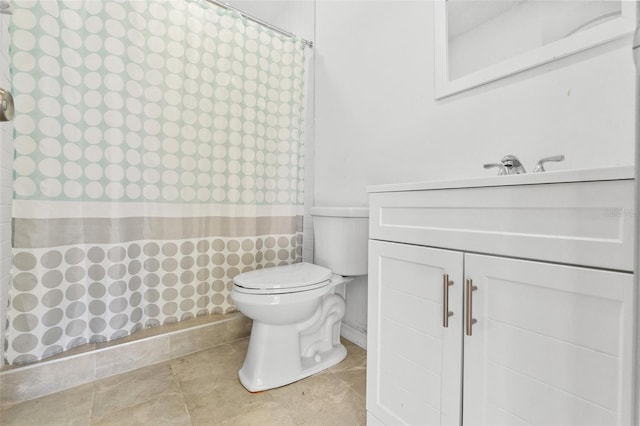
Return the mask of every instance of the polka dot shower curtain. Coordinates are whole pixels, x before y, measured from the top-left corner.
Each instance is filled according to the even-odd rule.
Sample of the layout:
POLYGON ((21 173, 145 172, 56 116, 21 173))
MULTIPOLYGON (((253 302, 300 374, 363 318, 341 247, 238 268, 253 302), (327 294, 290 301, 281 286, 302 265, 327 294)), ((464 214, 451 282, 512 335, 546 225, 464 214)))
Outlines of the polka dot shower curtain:
POLYGON ((79 345, 116 339, 140 329, 209 314, 235 311, 230 295, 233 276, 243 271, 300 261, 302 249, 303 133, 305 45, 302 40, 284 37, 206 1, 17 0, 11 22, 11 74, 16 106, 14 180, 14 265, 5 353, 9 364, 21 364, 41 359, 79 345))

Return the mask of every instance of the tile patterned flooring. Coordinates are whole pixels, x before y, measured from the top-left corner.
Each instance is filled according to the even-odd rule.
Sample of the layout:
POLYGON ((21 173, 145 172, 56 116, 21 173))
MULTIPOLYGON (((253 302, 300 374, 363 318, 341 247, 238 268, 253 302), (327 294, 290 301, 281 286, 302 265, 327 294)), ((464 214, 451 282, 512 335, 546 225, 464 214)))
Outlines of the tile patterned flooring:
POLYGON ((3 426, 68 425, 268 425, 366 425, 365 403, 366 351, 343 339, 349 355, 343 362, 316 375, 284 387, 253 394, 246 391, 237 379, 237 372, 243 362, 248 343, 248 337, 237 341, 70 389, 48 396, 14 405, 0 412, 0 422, 3 426))

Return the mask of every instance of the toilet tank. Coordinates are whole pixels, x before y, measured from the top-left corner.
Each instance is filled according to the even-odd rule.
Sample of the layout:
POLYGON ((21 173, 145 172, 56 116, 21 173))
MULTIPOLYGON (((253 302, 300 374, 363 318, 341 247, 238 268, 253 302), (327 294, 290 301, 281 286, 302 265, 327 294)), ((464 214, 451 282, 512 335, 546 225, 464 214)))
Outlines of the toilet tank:
POLYGON ((334 273, 345 276, 367 275, 368 243, 368 208, 364 207, 311 207, 311 214, 313 218, 314 240, 314 263, 331 269, 334 273))

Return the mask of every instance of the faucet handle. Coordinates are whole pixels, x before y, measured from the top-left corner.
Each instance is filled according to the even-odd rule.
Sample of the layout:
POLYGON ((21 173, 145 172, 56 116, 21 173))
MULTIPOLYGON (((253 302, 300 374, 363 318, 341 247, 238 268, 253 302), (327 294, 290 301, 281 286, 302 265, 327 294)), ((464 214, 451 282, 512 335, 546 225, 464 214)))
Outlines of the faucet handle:
POLYGON ((536 167, 534 171, 534 173, 543 172, 545 172, 544 163, 549 162, 560 162, 565 160, 565 155, 561 154, 562 155, 557 155, 543 158, 539 160, 536 167))
POLYGON ((499 169, 498 174, 499 176, 507 174, 505 167, 503 163, 488 163, 483 165, 484 168, 487 169, 493 168, 497 167, 499 169))

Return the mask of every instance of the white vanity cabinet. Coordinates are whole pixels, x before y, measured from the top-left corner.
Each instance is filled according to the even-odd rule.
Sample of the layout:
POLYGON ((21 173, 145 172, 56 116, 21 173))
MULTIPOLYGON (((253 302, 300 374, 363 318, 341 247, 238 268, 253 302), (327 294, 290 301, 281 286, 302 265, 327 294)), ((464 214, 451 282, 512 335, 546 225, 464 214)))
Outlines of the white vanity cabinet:
MULTIPOLYGON (((472 292, 471 318, 478 322, 471 325, 471 337, 465 325, 464 344, 464 364, 463 425, 630 425, 632 377, 632 274, 479 255, 465 255, 465 278, 476 290, 472 292)), ((469 303, 467 293, 465 303, 469 303)))
POLYGON ((380 186, 370 188, 369 300, 367 402, 369 424, 454 425, 628 425, 632 422, 633 301, 633 170, 623 168, 552 176, 561 182, 547 183, 548 176, 511 176, 472 181, 380 186))
POLYGON ((460 385, 462 354, 462 308, 463 254, 459 252, 370 240, 369 251, 370 264, 369 279, 369 307, 377 307, 369 311, 367 346, 368 350, 367 401, 368 410, 384 424, 392 425, 401 424, 421 425, 434 424, 458 425, 460 417, 460 385), (448 287, 448 310, 445 309, 443 288, 447 283, 454 283, 448 287), (444 319, 444 311, 458 313, 444 319))

